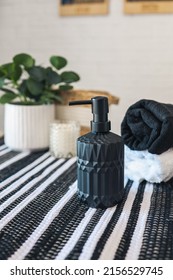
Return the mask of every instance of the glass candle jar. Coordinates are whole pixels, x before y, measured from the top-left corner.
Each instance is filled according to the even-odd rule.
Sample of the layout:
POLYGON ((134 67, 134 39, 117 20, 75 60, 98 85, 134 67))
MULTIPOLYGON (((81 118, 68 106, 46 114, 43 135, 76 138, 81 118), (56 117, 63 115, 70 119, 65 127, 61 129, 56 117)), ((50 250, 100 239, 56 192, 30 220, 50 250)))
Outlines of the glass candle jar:
POLYGON ((76 141, 77 139, 80 135, 80 124, 76 121, 64 121, 56 120, 50 124, 50 151, 51 155, 57 158, 63 157, 64 158, 68 158, 74 156, 76 156, 76 141))

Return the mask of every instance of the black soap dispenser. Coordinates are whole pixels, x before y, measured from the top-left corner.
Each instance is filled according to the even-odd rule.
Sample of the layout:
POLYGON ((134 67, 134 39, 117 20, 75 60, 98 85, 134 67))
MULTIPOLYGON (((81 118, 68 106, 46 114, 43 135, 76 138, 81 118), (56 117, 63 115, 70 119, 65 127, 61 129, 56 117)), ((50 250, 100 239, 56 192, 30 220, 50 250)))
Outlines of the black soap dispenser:
POLYGON ((124 188, 124 144, 122 138, 114 133, 110 132, 111 126, 108 116, 109 109, 108 102, 108 98, 103 96, 97 96, 90 100, 74 101, 70 102, 69 105, 92 104, 93 121, 91 121, 91 132, 82 136, 77 139, 77 158, 78 156, 77 164, 78 194, 81 200, 87 203, 89 207, 98 208, 106 208, 114 206, 122 199, 124 188))

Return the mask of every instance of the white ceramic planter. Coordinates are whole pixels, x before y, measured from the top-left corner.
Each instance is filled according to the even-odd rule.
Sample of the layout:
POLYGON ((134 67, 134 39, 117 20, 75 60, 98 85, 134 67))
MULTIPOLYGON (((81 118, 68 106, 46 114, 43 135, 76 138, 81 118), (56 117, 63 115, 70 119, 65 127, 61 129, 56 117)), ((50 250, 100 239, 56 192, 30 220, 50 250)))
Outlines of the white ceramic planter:
POLYGON ((4 135, 4 140, 6 145, 11 148, 15 150, 29 150, 33 151, 36 150, 45 149, 49 147, 49 132, 50 124, 54 119, 54 105, 27 105, 9 104, 5 104, 5 112, 4 135))

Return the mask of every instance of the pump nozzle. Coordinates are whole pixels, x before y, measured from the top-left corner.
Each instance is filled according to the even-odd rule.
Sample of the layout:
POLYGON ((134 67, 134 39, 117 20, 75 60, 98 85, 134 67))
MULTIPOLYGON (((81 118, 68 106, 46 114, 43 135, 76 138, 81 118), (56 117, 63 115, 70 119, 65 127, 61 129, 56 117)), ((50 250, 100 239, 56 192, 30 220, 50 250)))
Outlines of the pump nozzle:
POLYGON ((103 96, 97 96, 93 98, 90 99, 92 100, 87 100, 75 101, 69 102, 69 105, 77 105, 90 104, 92 105, 93 121, 91 121, 91 128, 92 132, 107 132, 111 129, 110 126, 110 121, 108 121, 108 115, 109 109, 108 102, 108 98, 103 96))

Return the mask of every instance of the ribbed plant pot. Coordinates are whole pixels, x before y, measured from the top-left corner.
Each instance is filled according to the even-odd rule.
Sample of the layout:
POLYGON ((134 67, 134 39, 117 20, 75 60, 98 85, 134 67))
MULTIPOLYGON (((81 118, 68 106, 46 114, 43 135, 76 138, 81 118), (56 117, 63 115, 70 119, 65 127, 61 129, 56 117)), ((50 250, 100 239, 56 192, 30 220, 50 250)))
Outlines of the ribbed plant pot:
POLYGON ((5 144, 9 147, 14 150, 29 150, 34 151, 41 150, 45 149, 49 147, 49 130, 50 124, 54 119, 54 105, 29 105, 9 104, 5 104, 5 113, 4 134, 4 138, 5 144))

